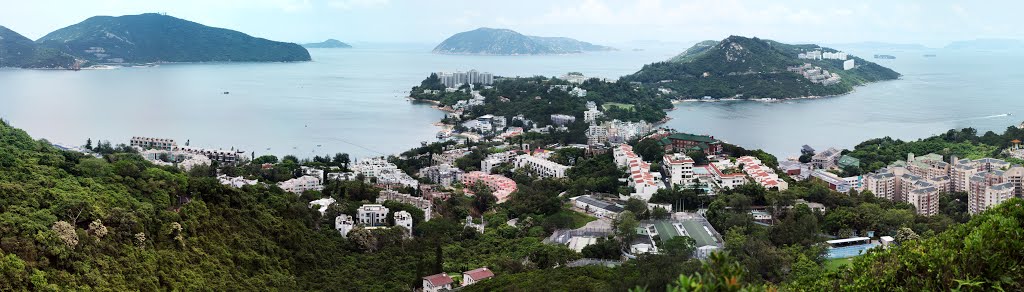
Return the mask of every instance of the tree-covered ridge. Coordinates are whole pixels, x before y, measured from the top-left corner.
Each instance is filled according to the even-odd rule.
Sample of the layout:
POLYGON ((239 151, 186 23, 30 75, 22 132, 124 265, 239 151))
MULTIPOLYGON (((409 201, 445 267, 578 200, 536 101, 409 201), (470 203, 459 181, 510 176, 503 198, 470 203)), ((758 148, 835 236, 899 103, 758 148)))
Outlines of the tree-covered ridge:
POLYGON ((508 29, 480 28, 474 30, 458 33, 445 40, 433 49, 433 53, 456 54, 510 55, 564 54, 592 51, 611 50, 611 48, 564 37, 541 37, 524 35, 508 29))
POLYGON ((55 49, 41 47, 31 40, 3 26, 0 26, 0 68, 10 67, 23 68, 64 68, 69 69, 74 67, 76 62, 74 57, 63 53, 55 49))
POLYGON ((656 84, 655 86, 673 90, 676 98, 700 98, 706 96, 714 98, 774 98, 778 99, 842 94, 852 91, 853 87, 867 83, 898 78, 899 73, 857 57, 850 56, 858 66, 849 70, 843 70, 843 60, 812 60, 798 59, 797 55, 803 52, 817 50, 825 52, 837 52, 833 49, 811 45, 791 45, 763 39, 731 36, 713 45, 707 41, 701 42, 668 61, 645 65, 640 71, 622 78, 622 80, 656 84), (788 71, 788 67, 800 65, 806 63, 840 75, 841 83, 828 85, 814 83, 798 74, 788 71))
POLYGON ((98 16, 89 18, 79 23, 51 32, 37 41, 40 45, 56 49, 71 55, 95 62, 104 63, 194 62, 234 61, 239 62, 271 62, 310 61, 309 53, 302 47, 296 44, 266 40, 228 29, 216 28, 169 16, 149 13, 150 14, 118 16, 120 17, 98 16))

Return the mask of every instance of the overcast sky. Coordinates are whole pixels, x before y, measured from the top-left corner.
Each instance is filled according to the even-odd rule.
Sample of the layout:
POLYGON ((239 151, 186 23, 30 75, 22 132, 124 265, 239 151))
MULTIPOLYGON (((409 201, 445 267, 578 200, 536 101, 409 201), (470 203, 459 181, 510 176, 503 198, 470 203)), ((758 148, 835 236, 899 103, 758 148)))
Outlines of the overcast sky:
POLYGON ((0 24, 33 39, 96 15, 118 15, 160 12, 208 25, 238 30, 252 35, 281 41, 308 42, 332 38, 348 42, 403 42, 436 43, 455 33, 482 27, 510 28, 525 34, 545 36, 565 36, 596 43, 618 43, 641 40, 655 40, 669 42, 687 42, 708 39, 722 39, 729 35, 753 36, 791 42, 837 43, 875 41, 943 46, 950 41, 983 38, 1024 38, 1021 11, 1024 1, 902 1, 896 0, 820 1, 754 1, 726 0, 674 1, 640 0, 629 1, 589 0, 568 1, 528 0, 487 1, 473 0, 412 1, 392 0, 92 0, 84 1, 52 0, 0 0, 5 3, 0 11, 0 24))

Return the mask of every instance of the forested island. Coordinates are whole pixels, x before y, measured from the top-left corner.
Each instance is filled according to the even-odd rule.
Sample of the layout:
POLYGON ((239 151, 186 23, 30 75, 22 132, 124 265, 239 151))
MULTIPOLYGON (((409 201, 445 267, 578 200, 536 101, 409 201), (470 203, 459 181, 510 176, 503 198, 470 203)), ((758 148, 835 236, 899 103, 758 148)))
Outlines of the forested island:
POLYGON ((329 39, 322 42, 316 43, 310 43, 301 45, 306 48, 352 48, 352 46, 348 44, 335 39, 329 39))
POLYGON ((0 67, 76 69, 85 64, 132 64, 166 62, 287 62, 311 60, 309 53, 301 46, 293 43, 279 42, 253 37, 237 31, 206 26, 198 23, 161 14, 147 13, 148 14, 117 16, 95 16, 78 23, 52 32, 33 42, 5 28, 0 28, 0 67))
POLYGON ((769 40, 731 36, 721 41, 703 41, 667 61, 646 65, 638 72, 622 77, 622 81, 643 83, 650 86, 671 90, 670 96, 677 99, 781 99, 837 95, 852 91, 854 86, 880 81, 897 79, 900 75, 894 71, 863 59, 829 48, 812 45, 791 45, 769 40))

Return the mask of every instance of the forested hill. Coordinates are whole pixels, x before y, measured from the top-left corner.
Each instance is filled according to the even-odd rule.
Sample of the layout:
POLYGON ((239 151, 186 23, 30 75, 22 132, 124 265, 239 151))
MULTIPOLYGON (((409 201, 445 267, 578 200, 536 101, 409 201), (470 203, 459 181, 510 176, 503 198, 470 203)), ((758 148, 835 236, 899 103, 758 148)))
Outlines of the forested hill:
MULTIPOLYGON (((406 290, 418 278, 409 264, 417 261, 415 242, 398 240, 372 254, 359 252, 333 229, 333 220, 306 206, 309 199, 286 193, 275 187, 248 186, 242 190, 223 186, 204 169, 186 174, 172 167, 155 167, 136 154, 109 154, 101 159, 55 149, 46 142, 33 140, 23 131, 0 123, 0 290, 24 290, 67 291, 75 290, 160 291, 164 290, 263 291, 347 290, 384 291, 406 290)), ((357 197, 372 192, 373 188, 366 186, 343 193, 357 197)))
POLYGON ((74 56, 101 63, 192 62, 234 61, 239 62, 269 62, 310 61, 309 52, 298 44, 279 42, 253 37, 237 31, 206 26, 201 24, 165 15, 151 13, 147 14, 114 17, 108 16, 97 16, 50 33, 36 41, 41 45, 57 49, 74 56))
POLYGON ((54 49, 50 49, 41 47, 31 40, 3 26, 0 26, 0 68, 12 67, 23 68, 72 68, 75 63, 75 59, 71 56, 54 49))
POLYGON ((512 55, 564 54, 577 53, 592 51, 612 50, 612 48, 593 44, 564 37, 541 37, 524 35, 508 29, 479 28, 474 30, 458 33, 448 38, 434 48, 433 53, 452 54, 512 55))
POLYGON ((843 71, 843 61, 831 59, 817 60, 798 59, 798 54, 811 51, 838 52, 834 49, 812 45, 791 45, 763 39, 731 36, 721 41, 703 41, 667 61, 645 65, 639 72, 621 78, 626 81, 647 83, 659 87, 673 90, 676 98, 700 98, 707 96, 714 98, 775 98, 779 99, 809 96, 821 96, 841 94, 851 91, 856 86, 871 82, 895 79, 900 76, 897 72, 855 56, 848 58, 854 60, 856 67, 843 71), (806 63, 837 74, 841 77, 841 82, 827 85, 819 82, 813 82, 800 74, 788 71, 790 67, 802 65, 806 63))

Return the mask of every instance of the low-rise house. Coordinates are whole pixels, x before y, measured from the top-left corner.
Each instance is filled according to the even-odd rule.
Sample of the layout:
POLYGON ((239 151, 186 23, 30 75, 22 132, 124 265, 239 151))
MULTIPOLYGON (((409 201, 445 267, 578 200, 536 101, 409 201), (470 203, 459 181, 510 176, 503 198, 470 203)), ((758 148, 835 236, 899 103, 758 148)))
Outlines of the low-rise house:
POLYGON ((770 167, 763 165, 761 161, 757 158, 752 156, 742 156, 737 159, 737 163, 742 164, 744 172, 753 180, 767 189, 777 188, 780 192, 788 189, 788 184, 775 173, 770 167))
POLYGON ((480 268, 464 272, 463 274, 462 285, 464 287, 486 279, 493 278, 494 274, 492 271, 485 267, 480 268))
POLYGON ((357 211, 357 215, 358 223, 365 226, 383 226, 387 224, 387 215, 390 210, 382 205, 378 204, 367 204, 360 207, 357 211))
POLYGON ((587 213, 600 217, 612 219, 616 218, 618 214, 624 211, 623 206, 616 204, 600 200, 589 195, 583 195, 569 199, 575 208, 582 210, 587 213))
POLYGON ((571 167, 562 165, 546 159, 526 154, 524 154, 517 156, 515 164, 516 168, 525 168, 542 177, 549 177, 560 178, 565 177, 565 173, 571 167))
POLYGON ((395 226, 400 226, 404 228, 407 237, 411 237, 412 235, 413 222, 412 215, 408 212, 403 210, 403 211, 394 212, 393 216, 394 218, 395 226))
POLYGON ((571 123, 575 122, 575 116, 562 114, 553 114, 550 116, 553 124, 557 126, 564 126, 571 123))
POLYGON ((393 190, 382 190, 376 200, 379 205, 387 201, 393 201, 411 205, 423 211, 424 215, 424 221, 429 221, 432 217, 432 202, 426 198, 420 197, 415 197, 408 194, 400 193, 393 190))
POLYGON ((324 198, 312 201, 309 204, 309 208, 317 207, 319 212, 322 214, 320 215, 325 215, 327 210, 330 205, 335 203, 336 201, 335 199, 328 197, 329 198, 324 198))
POLYGON ((301 177, 292 179, 282 182, 278 183, 278 186, 285 191, 297 194, 301 194, 306 191, 314 190, 318 191, 324 189, 320 181, 317 177, 311 176, 303 176, 301 177))
POLYGON ((425 178, 433 183, 446 187, 450 187, 454 183, 459 182, 464 172, 450 164, 441 164, 433 166, 427 167, 420 170, 420 177, 425 178))
POLYGON ((831 169, 836 167, 839 159, 841 155, 841 151, 837 149, 833 148, 829 148, 824 151, 816 154, 812 158, 812 165, 817 169, 831 169))
POLYGON ((219 182, 224 185, 228 185, 233 187, 240 188, 247 185, 254 185, 258 184, 258 180, 248 180, 241 176, 237 177, 231 177, 223 174, 216 176, 219 182))
POLYGON ((443 291, 452 290, 452 285, 454 281, 448 275, 444 273, 423 277, 423 292, 436 292, 443 291))
POLYGON ((468 195, 473 195, 472 187, 478 183, 481 183, 491 189, 493 195, 497 198, 497 202, 501 203, 506 201, 510 198, 511 194, 517 190, 517 185, 515 181, 506 177, 499 175, 493 175, 478 171, 474 171, 464 175, 462 181, 463 185, 466 186, 465 193, 468 195))
POLYGON ((353 217, 346 214, 341 214, 335 218, 335 228, 343 237, 347 237, 347 234, 354 228, 355 224, 353 217))

